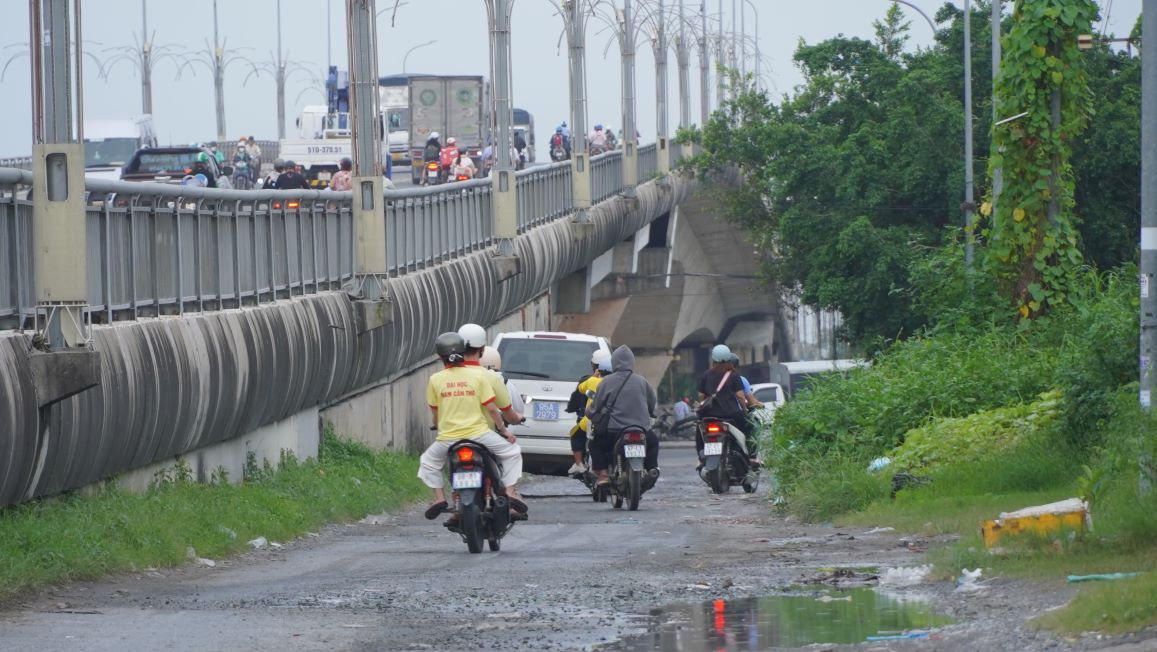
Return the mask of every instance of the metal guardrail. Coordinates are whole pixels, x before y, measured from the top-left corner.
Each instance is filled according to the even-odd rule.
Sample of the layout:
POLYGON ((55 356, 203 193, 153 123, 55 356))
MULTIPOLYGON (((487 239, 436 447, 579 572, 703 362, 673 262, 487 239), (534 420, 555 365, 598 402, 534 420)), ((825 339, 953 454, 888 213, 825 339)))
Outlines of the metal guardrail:
POLYGON ((623 187, 623 176, 622 153, 620 149, 591 157, 592 197, 592 203, 598 203, 621 191, 623 187))
MULTIPOLYGON (((147 316, 240 307, 339 288, 355 272, 352 192, 308 191, 222 190, 150 183, 129 183, 88 179, 86 216, 90 313, 96 323, 147 316)), ((433 187, 386 190, 384 197, 388 273, 395 277, 477 251, 493 244, 492 188, 490 178, 433 187)), ((31 188, 32 174, 26 170, 0 168, 0 329, 29 326, 35 309, 31 188)), ((517 173, 519 234, 571 214, 574 201, 570 161, 534 167, 517 173)), ((592 158, 592 200, 601 202, 623 190, 621 150, 592 158)), ((640 148, 654 160, 654 145, 640 148)))
POLYGON ((12 168, 28 170, 32 170, 32 159, 30 155, 26 157, 16 157, 0 158, 0 168, 12 168))
POLYGON ((638 148, 638 183, 644 183, 651 180, 658 173, 658 152, 656 144, 650 144, 638 148))
POLYGON ((572 166, 570 161, 563 161, 547 165, 534 167, 520 171, 516 174, 518 190, 518 229, 519 233, 567 215, 573 208, 572 166))

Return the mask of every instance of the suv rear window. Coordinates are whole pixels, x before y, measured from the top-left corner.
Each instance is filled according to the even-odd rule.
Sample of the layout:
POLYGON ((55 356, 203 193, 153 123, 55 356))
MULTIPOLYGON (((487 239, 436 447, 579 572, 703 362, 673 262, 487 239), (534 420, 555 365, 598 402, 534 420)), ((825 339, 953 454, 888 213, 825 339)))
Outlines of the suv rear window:
POLYGON ((754 393, 755 398, 761 402, 766 403, 773 403, 778 401, 778 392, 776 387, 767 387, 756 390, 754 393))
POLYGON ((503 339, 498 350, 502 357, 502 372, 510 378, 527 378, 531 379, 577 381, 583 376, 590 374, 590 360, 592 355, 598 348, 598 342, 549 339, 503 339))

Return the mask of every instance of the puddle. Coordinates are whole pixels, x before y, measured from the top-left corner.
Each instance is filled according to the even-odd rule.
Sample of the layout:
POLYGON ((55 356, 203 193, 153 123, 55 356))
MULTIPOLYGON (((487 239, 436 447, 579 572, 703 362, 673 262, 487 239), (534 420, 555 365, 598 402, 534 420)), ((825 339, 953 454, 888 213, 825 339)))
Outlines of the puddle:
POLYGON ((843 591, 822 591, 798 594, 731 600, 722 599, 696 604, 671 605, 658 614, 660 623, 654 632, 625 639, 609 649, 631 652, 653 651, 670 652, 729 652, 752 651, 783 647, 799 647, 814 644, 848 644, 865 642, 869 637, 901 635, 914 630, 924 630, 950 624, 950 619, 936 614, 926 602, 901 600, 868 588, 857 588, 843 591))

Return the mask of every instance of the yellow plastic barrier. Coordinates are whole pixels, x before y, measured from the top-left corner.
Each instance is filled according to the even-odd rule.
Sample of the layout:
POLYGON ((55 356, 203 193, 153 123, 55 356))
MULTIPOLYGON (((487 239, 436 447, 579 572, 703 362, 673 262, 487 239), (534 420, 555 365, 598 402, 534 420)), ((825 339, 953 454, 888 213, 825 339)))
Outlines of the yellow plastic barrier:
POLYGON ((981 526, 981 534, 985 547, 990 549, 998 544, 1002 538, 1026 533, 1042 537, 1054 535, 1064 530, 1074 531, 1091 529, 1091 520, 1086 503, 1078 498, 1074 498, 1046 505, 1031 507, 1008 513, 1001 513, 997 519, 984 521, 981 526))

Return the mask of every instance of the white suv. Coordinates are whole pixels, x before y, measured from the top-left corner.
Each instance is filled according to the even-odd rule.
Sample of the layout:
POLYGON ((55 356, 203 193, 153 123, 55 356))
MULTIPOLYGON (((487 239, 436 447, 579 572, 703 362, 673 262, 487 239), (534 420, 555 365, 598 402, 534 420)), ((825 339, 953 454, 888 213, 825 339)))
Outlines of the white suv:
POLYGON ((497 336, 493 345, 501 355, 503 375, 514 384, 524 401, 525 425, 513 428, 523 452, 524 467, 530 472, 563 475, 573 462, 568 433, 576 422, 576 415, 564 411, 580 379, 591 373, 591 358, 596 349, 611 352, 605 338, 583 334, 538 331, 502 333, 497 336))

